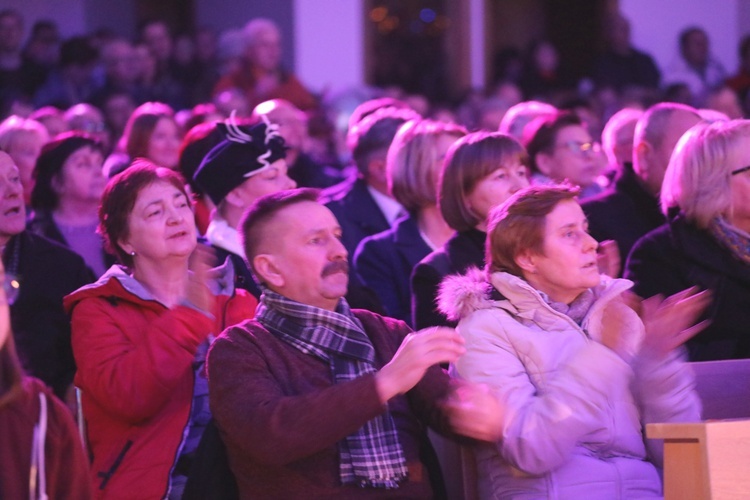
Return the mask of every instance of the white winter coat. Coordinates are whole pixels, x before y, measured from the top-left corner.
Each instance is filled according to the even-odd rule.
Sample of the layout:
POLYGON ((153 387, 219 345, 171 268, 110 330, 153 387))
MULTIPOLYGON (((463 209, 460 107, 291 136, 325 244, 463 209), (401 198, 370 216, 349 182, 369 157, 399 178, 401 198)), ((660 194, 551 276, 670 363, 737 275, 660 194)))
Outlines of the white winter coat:
POLYGON ((488 385, 499 396, 504 408, 502 436, 500 442, 477 444, 474 449, 479 472, 479 489, 484 498, 623 499, 660 497, 662 493, 660 475, 655 464, 661 465, 661 442, 644 442, 644 423, 699 421, 701 404, 695 392, 692 373, 676 351, 666 360, 657 361, 637 353, 644 327, 637 315, 621 301, 620 294, 632 285, 630 281, 602 277, 602 284, 594 290, 596 299, 579 326, 567 316, 552 309, 537 291, 524 280, 506 273, 493 273, 488 284, 483 273, 475 270, 463 276, 449 278, 443 283, 439 300, 443 312, 459 321, 458 330, 465 339, 467 352, 453 367, 461 378, 488 385), (632 358, 629 363, 600 343, 602 316, 611 315, 625 331, 632 358), (500 300, 490 300, 491 285, 501 294, 500 300))

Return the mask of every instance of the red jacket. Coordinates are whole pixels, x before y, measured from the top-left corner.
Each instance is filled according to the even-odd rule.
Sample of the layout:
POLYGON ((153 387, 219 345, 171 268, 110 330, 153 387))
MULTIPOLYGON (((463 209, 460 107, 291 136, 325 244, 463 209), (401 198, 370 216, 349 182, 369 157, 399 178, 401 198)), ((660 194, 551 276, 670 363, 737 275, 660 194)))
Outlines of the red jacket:
POLYGON ((193 363, 197 348, 210 334, 218 335, 224 328, 254 315, 256 300, 241 290, 224 290, 218 293, 214 320, 194 308, 182 305, 170 309, 150 296, 143 286, 118 267, 113 267, 96 283, 82 288, 65 298, 64 306, 72 316, 72 345, 78 369, 74 383, 83 391, 82 402, 87 425, 88 444, 93 456, 91 471, 95 497, 108 499, 163 498, 169 493, 171 471, 178 457, 189 420, 194 381, 193 363))
MULTIPOLYGON (((49 499, 77 499, 86 500, 91 498, 88 463, 74 422, 67 407, 53 396, 51 391, 40 380, 30 377, 24 377, 19 393, 6 404, 0 407, 0 499, 30 499, 30 468, 35 426, 39 425, 41 404, 39 396, 43 394, 46 399, 47 413, 47 424, 44 442, 45 492, 49 499)), ((32 498, 41 498, 41 481, 38 481, 38 492, 32 498)))

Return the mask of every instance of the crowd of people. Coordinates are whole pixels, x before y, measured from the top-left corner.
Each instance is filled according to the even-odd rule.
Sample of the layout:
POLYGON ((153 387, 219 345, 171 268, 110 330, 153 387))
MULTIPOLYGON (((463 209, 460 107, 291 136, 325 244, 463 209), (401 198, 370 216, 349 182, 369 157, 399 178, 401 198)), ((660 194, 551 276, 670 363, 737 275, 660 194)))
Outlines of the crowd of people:
POLYGON ((145 23, 136 44, 104 32, 60 42, 54 22, 37 22, 22 49, 22 18, 15 10, 0 11, 0 283, 0 498, 447 498, 453 471, 442 468, 427 427, 468 447, 478 469, 477 488, 483 498, 660 498, 662 445, 643 436, 646 423, 700 421, 702 408, 687 361, 749 358, 750 230, 750 121, 741 118, 750 83, 750 42, 741 42, 741 72, 731 79, 711 56, 705 31, 689 27, 680 38, 682 62, 661 73, 647 54, 630 46, 628 20, 614 15, 608 26, 609 44, 591 77, 596 89, 569 100, 571 87, 558 73, 554 46, 544 40, 534 45, 538 71, 508 63, 498 85, 451 108, 391 89, 369 89, 357 94, 316 96, 280 64, 280 31, 269 19, 253 19, 238 33, 173 38, 164 21, 145 23))

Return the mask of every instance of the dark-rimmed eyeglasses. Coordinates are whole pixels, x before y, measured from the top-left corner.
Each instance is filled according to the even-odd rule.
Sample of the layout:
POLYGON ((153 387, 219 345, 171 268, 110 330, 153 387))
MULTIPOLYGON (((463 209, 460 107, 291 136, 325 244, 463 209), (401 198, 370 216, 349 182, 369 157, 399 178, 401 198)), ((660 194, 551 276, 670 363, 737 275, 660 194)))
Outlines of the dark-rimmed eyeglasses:
POLYGON ((750 170, 750 165, 748 166, 742 167, 734 170, 730 172, 730 175, 734 176, 750 170))

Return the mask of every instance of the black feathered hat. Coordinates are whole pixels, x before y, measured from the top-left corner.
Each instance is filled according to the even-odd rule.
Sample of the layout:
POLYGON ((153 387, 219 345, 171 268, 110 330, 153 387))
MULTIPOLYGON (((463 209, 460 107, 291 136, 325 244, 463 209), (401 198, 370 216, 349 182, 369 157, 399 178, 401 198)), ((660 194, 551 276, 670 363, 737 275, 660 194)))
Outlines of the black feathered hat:
POLYGON ((215 204, 219 204, 229 192, 241 184, 248 178, 270 167, 272 163, 285 158, 287 149, 282 138, 278 132, 278 125, 269 123, 265 117, 263 122, 250 127, 236 124, 233 114, 226 122, 217 124, 219 130, 224 135, 224 139, 208 152, 193 176, 195 182, 211 199, 215 204))

